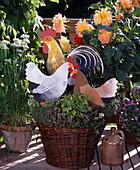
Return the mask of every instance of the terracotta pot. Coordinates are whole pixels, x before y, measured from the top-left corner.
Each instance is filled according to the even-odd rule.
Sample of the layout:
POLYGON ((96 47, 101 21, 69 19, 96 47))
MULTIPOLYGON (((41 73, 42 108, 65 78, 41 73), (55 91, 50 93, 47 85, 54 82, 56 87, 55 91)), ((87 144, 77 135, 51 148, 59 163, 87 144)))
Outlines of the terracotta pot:
POLYGON ((32 134, 31 127, 27 126, 29 127, 17 127, 15 131, 15 127, 13 132, 12 130, 11 132, 11 127, 10 127, 3 125, 1 130, 4 138, 4 142, 6 145, 6 150, 10 152, 16 152, 21 153, 26 152, 28 147, 31 140, 32 134))
POLYGON ((135 134, 131 134, 127 131, 126 131, 125 127, 121 128, 121 124, 119 122, 119 118, 117 115, 116 117, 117 129, 120 130, 122 130, 124 132, 125 136, 125 142, 129 144, 136 144, 140 143, 140 140, 139 142, 136 138, 136 135, 135 134))

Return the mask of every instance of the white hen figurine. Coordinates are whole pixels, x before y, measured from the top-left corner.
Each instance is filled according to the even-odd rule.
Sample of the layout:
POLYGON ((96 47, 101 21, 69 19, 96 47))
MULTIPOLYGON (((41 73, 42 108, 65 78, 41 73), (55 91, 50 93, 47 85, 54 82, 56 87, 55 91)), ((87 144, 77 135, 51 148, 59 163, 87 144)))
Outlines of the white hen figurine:
POLYGON ((27 65, 26 72, 26 79, 30 81, 30 83, 32 83, 36 85, 37 87, 33 89, 33 93, 36 100, 40 102, 45 101, 45 99, 50 99, 59 98, 64 92, 67 86, 68 78, 68 62, 62 65, 57 69, 55 73, 49 76, 44 75, 33 62, 29 62, 27 65))

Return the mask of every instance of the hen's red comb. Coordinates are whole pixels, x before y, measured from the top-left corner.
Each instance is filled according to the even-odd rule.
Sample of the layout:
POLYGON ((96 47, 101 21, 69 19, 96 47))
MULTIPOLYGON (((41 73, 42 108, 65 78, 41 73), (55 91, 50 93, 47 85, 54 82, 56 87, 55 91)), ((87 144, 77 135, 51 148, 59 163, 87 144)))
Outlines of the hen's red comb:
POLYGON ((68 62, 73 64, 74 68, 74 69, 78 69, 80 67, 77 62, 77 64, 75 64, 73 58, 70 57, 68 58, 67 59, 68 62))
POLYGON ((41 40, 45 37, 48 36, 52 36, 54 39, 56 35, 56 31, 52 29, 54 28, 52 27, 50 28, 46 27, 46 30, 41 31, 41 32, 40 36, 41 40))
POLYGON ((68 62, 73 64, 74 65, 75 64, 73 60, 74 59, 70 57, 68 58, 67 59, 68 62))

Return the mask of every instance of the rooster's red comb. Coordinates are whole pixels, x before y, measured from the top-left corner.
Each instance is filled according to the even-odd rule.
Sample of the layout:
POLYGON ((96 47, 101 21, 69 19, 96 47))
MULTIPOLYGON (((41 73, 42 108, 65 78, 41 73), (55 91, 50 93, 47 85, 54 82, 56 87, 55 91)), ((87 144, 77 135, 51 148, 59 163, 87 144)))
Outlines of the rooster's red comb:
POLYGON ((52 36, 54 39, 56 35, 56 31, 52 29, 54 28, 52 27, 50 28, 46 27, 46 30, 41 31, 41 32, 40 36, 41 40, 45 37, 48 36, 52 36))

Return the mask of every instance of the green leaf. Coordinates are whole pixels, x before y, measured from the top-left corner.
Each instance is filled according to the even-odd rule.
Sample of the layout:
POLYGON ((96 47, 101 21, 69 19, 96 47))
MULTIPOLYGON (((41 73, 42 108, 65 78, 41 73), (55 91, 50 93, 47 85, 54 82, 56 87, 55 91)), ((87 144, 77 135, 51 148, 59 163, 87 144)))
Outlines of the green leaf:
POLYGON ((124 50, 125 46, 123 43, 118 43, 116 47, 120 49, 122 52, 124 50))
POLYGON ((12 32, 12 28, 13 27, 9 26, 7 28, 7 34, 10 34, 12 32))
POLYGON ((124 60, 120 66, 124 71, 129 72, 131 69, 131 61, 125 60, 124 60))
POLYGON ((76 111, 74 110, 72 110, 72 115, 75 116, 76 115, 76 111))
POLYGON ((9 0, 1 0, 8 6, 9 4, 9 0))
POLYGON ((111 76, 112 72, 112 68, 106 68, 105 71, 104 76, 105 80, 108 80, 111 76))
POLYGON ((19 18, 19 13, 16 11, 12 11, 14 12, 10 12, 7 16, 8 21, 9 20, 11 25, 14 25, 14 28, 16 28, 18 23, 19 21, 20 23, 19 18))
POLYGON ((98 43, 98 39, 94 38, 92 38, 89 42, 90 44, 96 47, 98 43))
POLYGON ((59 0, 49 0, 52 2, 59 3, 59 0))
POLYGON ((104 29, 108 31, 111 31, 111 27, 107 26, 100 26, 99 29, 104 29))
POLYGON ((121 50, 119 48, 115 48, 115 50, 114 59, 117 60, 121 58, 122 54, 121 50))
POLYGON ((96 3, 95 3, 89 6, 88 9, 88 10, 91 9, 98 9, 99 7, 99 5, 100 7, 102 3, 100 2, 96 3))
POLYGON ((136 54, 134 56, 135 63, 138 65, 140 65, 140 55, 136 54))
POLYGON ((6 26, 5 25, 1 25, 2 30, 3 28, 3 32, 5 35, 6 26))
POLYGON ((140 17, 140 8, 135 8, 134 13, 133 11, 134 16, 140 17))
POLYGON ((136 33, 137 31, 139 38, 140 36, 140 26, 137 26, 136 29, 136 33))
POLYGON ((111 58, 114 56, 115 52, 115 48, 111 47, 113 48, 107 47, 104 48, 104 53, 106 56, 109 62, 110 62, 111 58))
POLYGON ((17 35, 17 34, 16 30, 13 28, 13 33, 15 39, 17 35))
POLYGON ((129 80, 128 76, 126 72, 120 69, 115 71, 116 78, 120 81, 124 81, 124 82, 129 80))
POLYGON ((8 35, 6 35, 5 38, 8 38, 6 39, 10 40, 10 36, 8 35))

